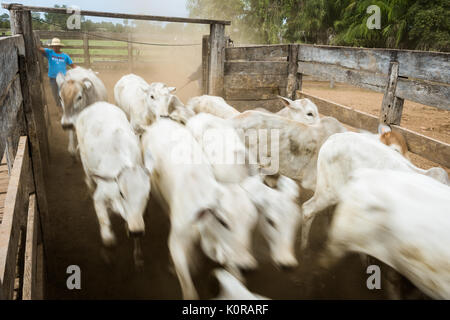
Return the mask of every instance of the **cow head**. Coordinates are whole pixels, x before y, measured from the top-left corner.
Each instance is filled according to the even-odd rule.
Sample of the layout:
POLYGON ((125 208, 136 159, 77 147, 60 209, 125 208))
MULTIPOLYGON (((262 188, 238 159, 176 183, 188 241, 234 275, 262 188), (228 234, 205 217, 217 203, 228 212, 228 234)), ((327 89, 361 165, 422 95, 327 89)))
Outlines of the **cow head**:
POLYGON ((316 105, 310 100, 306 98, 304 99, 299 99, 294 101, 288 98, 279 96, 282 101, 286 107, 288 107, 289 118, 296 121, 308 124, 315 124, 320 122, 319 112, 316 105))
POLYGON ((63 115, 61 121, 63 129, 72 129, 75 123, 77 115, 86 107, 89 105, 89 96, 92 92, 94 90, 92 82, 87 78, 80 81, 71 79, 65 79, 63 74, 59 73, 56 79, 59 88, 60 94, 61 103, 63 108, 63 115))
POLYGON ((171 112, 175 110, 179 106, 183 106, 180 100, 174 95, 176 88, 174 87, 169 87, 163 83, 156 82, 149 85, 147 90, 146 99, 146 104, 156 115, 161 116, 169 116, 171 112))
POLYGON ((127 167, 123 169, 115 180, 116 180, 116 197, 113 197, 112 202, 112 206, 124 219, 128 224, 128 231, 133 235, 143 234, 145 230, 143 215, 148 201, 150 190, 150 181, 149 172, 144 168, 140 166, 133 167, 127 167))
POLYGON ((251 270, 257 268, 257 263, 251 252, 251 236, 256 225, 258 216, 256 209, 252 203, 248 198, 244 190, 237 185, 235 185, 224 191, 219 199, 219 205, 213 210, 201 217, 200 230, 201 235, 200 242, 202 249, 207 256, 218 263, 234 270, 251 270))
POLYGON ((284 176, 279 176, 275 190, 264 184, 259 177, 255 176, 247 179, 244 183, 244 187, 249 193, 258 209, 260 215, 259 226, 261 233, 269 245, 271 257, 276 264, 284 268, 290 268, 299 265, 295 256, 295 251, 294 247, 297 231, 301 218, 300 209, 297 203, 297 199, 299 195, 299 189, 296 183, 291 179, 284 176))

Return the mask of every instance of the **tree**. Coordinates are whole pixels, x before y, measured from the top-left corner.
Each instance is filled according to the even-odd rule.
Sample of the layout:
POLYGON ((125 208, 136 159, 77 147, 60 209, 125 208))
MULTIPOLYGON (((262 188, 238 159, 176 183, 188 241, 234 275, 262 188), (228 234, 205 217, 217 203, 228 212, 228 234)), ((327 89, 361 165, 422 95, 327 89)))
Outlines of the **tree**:
POLYGON ((10 26, 9 15, 5 13, 1 15, 0 16, 0 28, 4 29, 9 28, 10 28, 10 26))

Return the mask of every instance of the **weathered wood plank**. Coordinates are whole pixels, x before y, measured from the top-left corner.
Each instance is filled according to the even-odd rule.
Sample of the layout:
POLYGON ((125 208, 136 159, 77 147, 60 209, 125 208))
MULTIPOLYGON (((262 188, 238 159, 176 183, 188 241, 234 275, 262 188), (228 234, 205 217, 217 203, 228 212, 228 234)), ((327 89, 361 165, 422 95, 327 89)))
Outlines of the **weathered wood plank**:
POLYGON ((87 68, 91 67, 90 66, 90 60, 89 45, 88 36, 87 34, 83 34, 83 56, 84 62, 87 68))
POLYGON ((0 134, 1 144, 8 147, 7 154, 7 160, 10 167, 12 167, 14 160, 20 136, 25 134, 25 127, 24 114, 22 108, 21 109, 23 99, 21 91, 21 86, 19 77, 16 77, 12 83, 2 103, 2 107, 0 111, 0 134))
MULTIPOLYGON (((297 98, 308 98, 316 104, 320 113, 327 116, 331 116, 344 123, 356 128, 367 130, 373 132, 377 132, 379 121, 377 117, 358 110, 329 101, 297 90, 297 98)), ((420 134, 405 128, 395 125, 391 126, 404 135, 409 151, 441 165, 450 169, 450 144, 445 143, 429 137, 420 134)))
POLYGON ((18 52, 17 45, 21 38, 20 34, 15 36, 0 38, 0 41, 0 97, 4 96, 8 87, 18 72, 18 52))
POLYGON ((230 105, 237 109, 238 111, 243 112, 247 110, 251 110, 257 108, 263 108, 269 111, 273 112, 277 112, 283 108, 284 106, 280 99, 269 99, 267 100, 231 100, 227 101, 230 105))
POLYGON ((225 75, 233 74, 237 73, 246 74, 266 74, 285 75, 287 78, 288 68, 288 62, 276 61, 272 61, 268 62, 264 61, 259 61, 239 62, 233 61, 235 62, 225 62, 225 75))
POLYGON ((311 75, 320 80, 330 81, 331 80, 338 82, 346 83, 379 92, 384 92, 388 80, 388 76, 380 73, 375 74, 371 72, 351 69, 342 67, 337 65, 329 65, 320 63, 304 62, 298 61, 298 72, 302 74, 311 75))
MULTIPOLYGON (((104 17, 124 19, 137 20, 155 21, 176 22, 186 23, 207 24, 217 24, 230 25, 231 21, 192 18, 174 17, 132 14, 116 13, 84 10, 80 10, 80 15, 85 16, 89 16, 104 17)), ((25 6, 17 4, 9 4, 5 3, 1 5, 4 8, 10 10, 21 8, 24 10, 28 10, 36 12, 46 12, 64 14, 68 14, 66 8, 41 7, 37 6, 25 6)))
POLYGON ((417 102, 422 104, 431 106, 446 110, 450 110, 450 85, 444 85, 429 83, 421 81, 411 80, 399 78, 397 82, 396 96, 400 98, 409 100, 417 102))
POLYGON ((224 73, 225 51, 226 44, 225 43, 225 26, 222 24, 211 24, 210 29, 209 45, 210 49, 209 53, 208 86, 208 94, 218 96, 223 96, 224 80, 224 73))
POLYGON ((19 146, 9 183, 5 204, 3 220, 0 226, 0 299, 12 299, 14 291, 14 286, 16 266, 16 257, 18 248, 20 229, 25 226, 26 211, 28 207, 28 193, 30 181, 30 163, 29 159, 27 137, 25 136, 20 138, 19 146))
POLYGON ((225 100, 259 100, 274 99, 278 96, 286 96, 286 87, 266 87, 246 89, 247 88, 231 88, 225 87, 225 100))
POLYGON ((399 64, 399 76, 445 83, 450 84, 450 53, 438 52, 417 51, 405 50, 398 50, 397 55, 397 60, 399 64))
POLYGON ((204 35, 202 38, 202 93, 207 95, 208 91, 208 85, 209 65, 209 56, 210 52, 209 45, 209 35, 204 35))
POLYGON ((286 75, 270 75, 248 74, 233 74, 225 76, 225 88, 236 88, 245 89, 257 88, 280 87, 286 87, 287 81, 286 75))
POLYGON ((382 104, 380 111, 380 122, 387 124, 395 124, 400 125, 402 112, 403 108, 403 99, 399 98, 395 96, 397 85, 399 66, 398 62, 391 62, 389 74, 389 80, 383 97, 382 104))
POLYGON ((226 61, 236 60, 253 61, 287 61, 288 51, 288 45, 268 45, 264 46, 244 47, 236 47, 226 48, 225 53, 225 57, 226 61))
POLYGON ((299 61, 331 64, 352 69, 388 74, 390 61, 399 61, 399 76, 446 83, 450 83, 450 53, 430 52, 407 50, 358 48, 334 46, 314 45, 301 44, 299 52, 299 61))
POLYGON ((22 297, 23 300, 30 300, 34 299, 36 295, 37 267, 37 252, 39 225, 35 194, 31 194, 29 197, 26 238, 25 247, 24 270, 23 280, 22 297))
MULTIPOLYGON (((337 82, 346 83, 363 88, 379 92, 384 92, 389 79, 387 75, 365 71, 349 69, 334 65, 330 65, 318 63, 304 62, 298 62, 298 72, 304 74, 311 75, 320 80, 324 80, 328 81, 333 80, 337 82)), ((429 83, 421 81, 398 78, 395 93, 396 97, 409 100, 427 105, 433 106, 441 109, 450 110, 450 85, 429 83)))
POLYGON ((298 65, 298 55, 299 45, 289 45, 288 66, 288 77, 286 90, 288 98, 293 99, 295 96, 295 92, 299 89, 301 85, 302 73, 297 73, 298 65))

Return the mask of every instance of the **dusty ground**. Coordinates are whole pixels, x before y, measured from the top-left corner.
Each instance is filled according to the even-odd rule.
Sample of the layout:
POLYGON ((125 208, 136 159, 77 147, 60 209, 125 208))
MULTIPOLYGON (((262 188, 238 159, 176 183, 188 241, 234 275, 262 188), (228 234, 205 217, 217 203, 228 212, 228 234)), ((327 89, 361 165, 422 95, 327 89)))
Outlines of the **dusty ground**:
MULTIPOLYGON (((180 299, 181 293, 177 279, 172 270, 167 245, 169 222, 167 216, 152 199, 149 203, 145 218, 147 229, 143 242, 145 265, 145 270, 141 273, 135 272, 132 261, 132 242, 126 237, 124 225, 119 217, 112 220, 119 243, 115 251, 115 258, 112 265, 106 265, 101 258, 101 244, 97 221, 92 202, 86 188, 80 163, 73 163, 67 151, 67 134, 62 131, 60 124, 60 111, 50 102, 51 128, 50 138, 51 158, 49 174, 46 180, 51 221, 52 242, 47 244, 48 279, 47 284, 47 297, 51 299, 180 299), (69 265, 80 265, 82 279, 81 290, 68 290, 66 286, 67 277, 66 270, 69 265)), ((351 255, 328 271, 319 271, 316 263, 316 259, 324 242, 325 227, 327 223, 326 215, 322 214, 313 223, 310 250, 304 254, 296 253, 301 266, 286 273, 275 268, 267 255, 267 246, 259 236, 255 236, 254 251, 260 265, 258 270, 246 275, 248 289, 274 299, 385 299, 385 290, 371 291, 366 288, 367 275, 357 255, 351 255)), ((217 284, 210 274, 215 265, 199 253, 199 268, 194 279, 201 298, 212 298, 217 292, 217 284)), ((150 81, 166 81, 171 85, 182 86, 183 80, 174 83, 169 81, 173 76, 156 71, 147 73, 136 71, 150 81)), ((103 72, 99 75, 105 83, 109 92, 113 93, 113 86, 121 75, 103 72)), ((191 88, 187 87, 178 94, 184 102, 190 94, 196 94, 196 88, 194 83, 191 88)), ((303 192, 301 202, 305 201, 312 194, 303 192)))

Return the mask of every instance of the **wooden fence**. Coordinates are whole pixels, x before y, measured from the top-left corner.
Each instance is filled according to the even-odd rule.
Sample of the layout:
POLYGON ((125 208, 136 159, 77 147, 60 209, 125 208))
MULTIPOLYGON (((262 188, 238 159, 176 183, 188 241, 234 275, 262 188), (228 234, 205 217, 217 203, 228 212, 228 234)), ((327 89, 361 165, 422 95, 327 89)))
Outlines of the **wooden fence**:
POLYGON ((35 41, 31 28, 31 15, 21 11, 11 11, 11 29, 13 36, 0 38, 0 103, 0 158, 4 160, 0 166, 0 196, 0 214, 0 299, 43 299, 44 260, 45 238, 49 238, 48 229, 48 212, 44 177, 46 173, 49 157, 42 82, 35 41))
POLYGON ((21 299, 25 300, 36 299, 44 299, 44 255, 41 231, 41 223, 37 206, 36 197, 29 153, 28 136, 22 136, 19 141, 16 155, 9 180, 0 227, 0 299, 21 299))
POLYGON ((74 62, 79 65, 84 67, 98 69, 127 69, 131 72, 135 68, 144 66, 149 63, 171 62, 172 56, 178 54, 181 56, 186 55, 186 48, 194 48, 201 45, 200 39, 189 40, 190 47, 179 47, 180 43, 175 39, 171 39, 167 36, 138 33, 89 32, 75 31, 48 31, 36 30, 34 32, 44 45, 50 42, 52 38, 56 37, 61 39, 63 43, 68 42, 72 44, 64 45, 63 51, 68 53, 74 62))
MULTIPOLYGON (((404 134, 410 151, 450 169, 450 145, 407 129, 400 126, 403 104, 405 99, 445 110, 450 110, 450 54, 446 53, 400 50, 355 48, 318 45, 291 44, 283 45, 257 46, 226 48, 222 63, 224 68, 223 79, 224 86, 222 96, 232 105, 242 111, 262 107, 274 112, 282 109, 282 103, 275 97, 279 95, 294 98, 309 98, 316 103, 321 114, 334 117, 344 123, 357 128, 376 132, 379 123, 387 123, 404 134), (302 75, 310 75, 322 80, 341 82, 384 93, 379 117, 375 116, 302 92, 302 75)), ((204 62, 204 68, 209 67, 204 62)))

